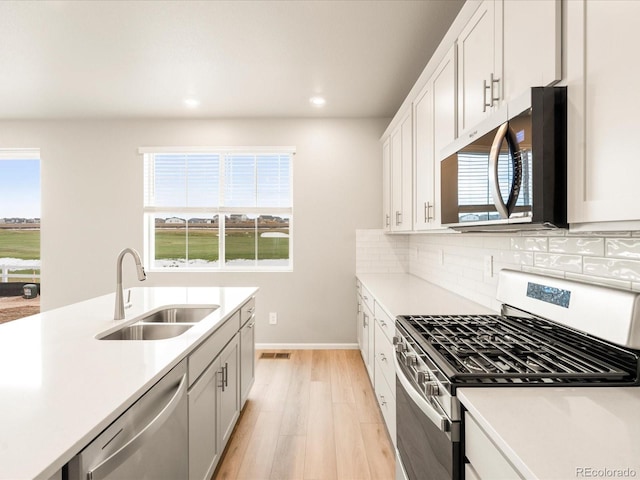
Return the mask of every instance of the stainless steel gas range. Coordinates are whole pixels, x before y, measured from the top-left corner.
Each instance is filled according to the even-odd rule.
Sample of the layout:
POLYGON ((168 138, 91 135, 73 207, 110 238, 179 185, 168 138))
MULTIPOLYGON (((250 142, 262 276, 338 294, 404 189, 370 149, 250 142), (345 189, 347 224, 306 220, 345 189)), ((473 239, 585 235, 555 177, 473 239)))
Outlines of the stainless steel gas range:
POLYGON ((502 270, 499 277, 498 298, 502 303, 501 315, 410 315, 397 317, 394 341, 396 350, 397 447, 405 476, 410 480, 462 479, 464 463, 462 441, 463 417, 455 389, 461 387, 560 386, 638 386, 640 369, 640 308, 635 307, 640 298, 638 293, 513 271, 502 270))

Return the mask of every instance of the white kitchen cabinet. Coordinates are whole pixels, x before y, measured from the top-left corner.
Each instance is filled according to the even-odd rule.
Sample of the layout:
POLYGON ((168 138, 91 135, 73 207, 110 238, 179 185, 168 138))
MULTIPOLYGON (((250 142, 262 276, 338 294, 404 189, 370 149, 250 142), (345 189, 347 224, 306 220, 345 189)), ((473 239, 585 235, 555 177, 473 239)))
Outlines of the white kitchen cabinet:
POLYGON ((218 390, 218 444, 222 446, 228 442, 236 422, 239 416, 240 408, 239 362, 239 334, 237 334, 229 343, 220 354, 219 358, 220 366, 220 387, 218 390))
POLYGON ((211 478, 222 453, 230 437, 240 412, 239 389, 239 335, 237 332, 216 358, 210 363, 188 391, 189 451, 189 480, 207 480, 211 478))
POLYGON ((502 35, 496 34, 501 26, 501 1, 485 0, 480 6, 459 36, 457 41, 458 55, 458 118, 460 133, 476 125, 493 111, 497 107, 500 100, 500 81, 502 77, 502 35))
POLYGON ((250 390, 255 380, 255 298, 253 298, 241 308, 241 322, 242 326, 240 332, 240 391, 241 409, 244 408, 250 390))
POLYGON ((357 299, 358 303, 357 326, 357 335, 360 352, 372 383, 373 382, 374 366, 374 338, 373 323, 374 319, 373 310, 374 305, 372 296, 366 288, 358 281, 358 294, 357 299))
POLYGON ((504 0, 502 28, 503 36, 503 65, 502 100, 507 102, 516 99, 533 86, 546 86, 556 83, 561 77, 562 40, 561 35, 561 0, 504 0))
POLYGON ((189 480, 209 480, 212 476, 220 455, 221 449, 218 443, 217 425, 218 397, 217 393, 219 381, 218 377, 220 365, 219 359, 211 363, 197 381, 193 384, 188 393, 189 427, 189 480))
POLYGON ((189 456, 189 480, 206 480, 210 479, 238 419, 241 408, 241 379, 244 372, 246 395, 253 382, 255 355, 255 348, 252 323, 255 309, 255 299, 251 298, 227 320, 192 353, 188 357, 189 388, 188 392, 189 456), (247 360, 241 362, 241 338, 247 360), (242 328, 240 327, 242 318, 246 319, 242 328))
POLYGON ((458 37, 458 125, 460 134, 474 127, 505 103, 520 97, 531 87, 550 85, 561 79, 561 0, 484 0, 458 37))
POLYGON ((412 213, 413 195, 412 191, 413 175, 412 168, 413 164, 412 111, 410 107, 390 136, 391 190, 391 232, 404 232, 412 230, 412 213))
POLYGON ((382 223, 384 231, 389 232, 391 228, 391 142, 389 137, 383 142, 383 155, 382 178, 383 182, 382 189, 382 198, 383 202, 382 215, 382 223))
POLYGON ((441 227, 440 210, 440 170, 439 165, 441 149, 456 139, 456 78, 455 47, 451 47, 413 104, 414 108, 414 135, 415 151, 414 180, 415 184, 414 227, 416 231, 430 230, 441 227))
POLYGON ((567 21, 567 49, 568 139, 568 220, 572 228, 585 224, 588 229, 606 230, 637 229, 640 225, 640 191, 637 186, 640 175, 637 140, 637 113, 640 108, 640 98, 633 86, 634 80, 640 76, 640 64, 632 59, 636 58, 640 36, 637 21, 640 16, 640 2, 612 0, 575 0, 566 3, 567 21), (598 222, 597 226, 588 224, 598 222))
POLYGON ((504 455, 485 433, 469 412, 464 412, 464 419, 465 441, 465 455, 466 459, 465 470, 469 478, 480 480, 510 480, 523 478, 511 464, 504 455))

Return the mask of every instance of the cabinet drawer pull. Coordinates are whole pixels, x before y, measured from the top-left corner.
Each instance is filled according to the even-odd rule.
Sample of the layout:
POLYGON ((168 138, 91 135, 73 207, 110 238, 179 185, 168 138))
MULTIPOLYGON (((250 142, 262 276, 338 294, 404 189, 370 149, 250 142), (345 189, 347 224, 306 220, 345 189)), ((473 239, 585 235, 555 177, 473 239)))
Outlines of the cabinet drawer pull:
POLYGON ((250 316, 251 315, 254 313, 255 309, 255 307, 252 307, 248 309, 247 312, 250 316))
POLYGON ((491 86, 490 90, 491 96, 490 102, 492 107, 494 106, 494 102, 499 102, 500 98, 499 90, 498 90, 497 86, 499 85, 500 79, 494 77, 494 73, 490 74, 490 82, 491 86), (496 87, 496 91, 498 91, 497 97, 494 93, 494 84, 496 87))
POLYGON ((483 113, 486 112, 487 108, 492 106, 491 103, 487 103, 487 92, 491 87, 488 85, 486 80, 483 80, 483 113))
POLYGON ((386 214, 386 218, 385 225, 386 227, 390 226, 390 215, 388 214, 386 214))
POLYGON ((382 406, 386 406, 387 402, 386 402, 384 397, 383 395, 379 395, 380 401, 380 405, 382 406))
POLYGON ((250 323, 248 326, 247 324, 247 328, 251 329, 254 328, 255 324, 255 322, 250 323))
POLYGON ((368 316, 365 312, 365 314, 363 314, 363 326, 366 327, 368 326, 368 316))
POLYGON ((385 357, 384 353, 380 353, 381 361, 386 362, 387 360, 386 355, 385 357))
POLYGON ((402 224, 402 212, 398 211, 396 211, 396 226, 402 224))

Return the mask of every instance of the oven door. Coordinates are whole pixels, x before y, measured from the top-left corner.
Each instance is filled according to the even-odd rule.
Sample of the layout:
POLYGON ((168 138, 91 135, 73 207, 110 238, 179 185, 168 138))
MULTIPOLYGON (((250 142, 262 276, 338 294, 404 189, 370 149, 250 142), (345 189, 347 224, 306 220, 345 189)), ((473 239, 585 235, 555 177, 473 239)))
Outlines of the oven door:
POLYGON ((461 478, 461 460, 460 423, 450 421, 442 409, 430 402, 420 391, 410 375, 396 359, 396 401, 397 447, 401 463, 408 480, 422 480, 426 478, 433 480, 457 480, 461 478))

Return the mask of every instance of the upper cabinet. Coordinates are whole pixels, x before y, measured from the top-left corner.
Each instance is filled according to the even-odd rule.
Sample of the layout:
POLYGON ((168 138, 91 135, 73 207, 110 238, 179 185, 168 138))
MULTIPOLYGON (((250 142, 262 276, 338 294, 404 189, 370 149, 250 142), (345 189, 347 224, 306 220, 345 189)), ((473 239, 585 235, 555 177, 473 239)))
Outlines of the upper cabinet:
MULTIPOLYGON (((475 126, 497 107, 500 101, 500 84, 502 77, 502 37, 500 33, 501 23, 501 8, 496 8, 495 0, 485 0, 478 9, 459 36, 457 41, 458 53, 458 113, 459 131, 462 132, 475 126)), ((497 6, 502 6, 500 1, 497 6)))
POLYGON ((572 228, 578 224, 584 224, 585 229, 610 230, 638 230, 640 217, 640 196, 637 191, 640 177, 640 162, 638 156, 637 113, 640 109, 640 95, 635 91, 634 82, 640 75, 640 64, 634 60, 640 40, 637 22, 640 17, 640 2, 607 0, 567 1, 567 87, 569 107, 568 144, 568 175, 569 179, 568 218, 572 228), (590 222, 602 222, 590 227, 590 222))
POLYGON ((387 232, 389 232, 391 228, 391 184, 390 180, 391 176, 391 165, 390 161, 391 157, 391 141, 388 137, 383 144, 383 169, 382 173, 383 189, 382 199, 383 203, 382 214, 382 221, 383 229, 387 232))
POLYGON ((451 47, 413 104, 415 157, 414 170, 414 189, 415 193, 414 216, 414 229, 418 231, 435 229, 441 227, 439 198, 440 200, 440 170, 437 165, 441 158, 441 149, 454 140, 456 135, 456 74, 455 47, 451 47))
POLYGON ((561 80, 561 0, 484 0, 458 36, 458 124, 460 134, 473 127, 504 104, 521 96, 532 86, 546 86, 561 80))
POLYGON ((398 125, 390 135, 391 190, 391 224, 390 228, 392 232, 404 232, 412 230, 412 204, 413 200, 412 185, 413 142, 412 133, 412 112, 410 108, 402 117, 398 125))

